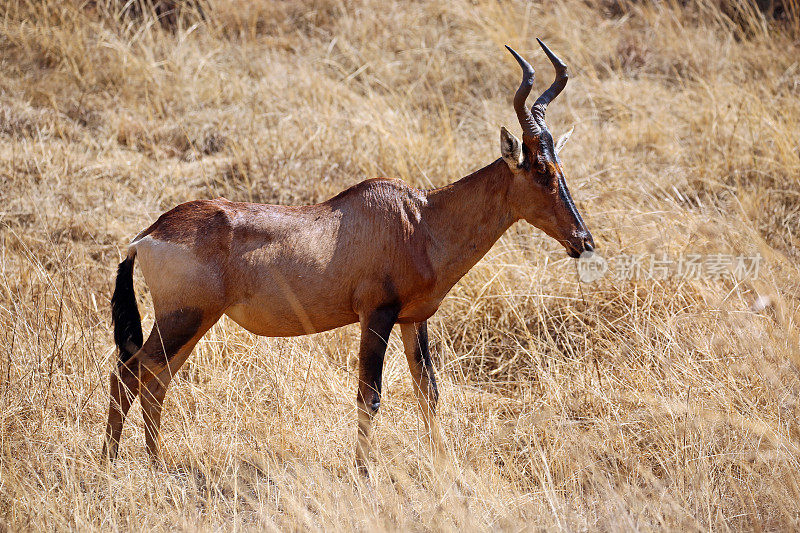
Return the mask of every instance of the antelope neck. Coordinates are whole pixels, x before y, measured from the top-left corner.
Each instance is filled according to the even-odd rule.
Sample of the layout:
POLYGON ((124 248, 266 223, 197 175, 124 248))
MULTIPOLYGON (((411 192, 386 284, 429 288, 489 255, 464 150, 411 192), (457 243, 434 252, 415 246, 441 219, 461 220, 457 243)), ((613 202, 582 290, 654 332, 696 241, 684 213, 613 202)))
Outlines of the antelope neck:
POLYGON ((454 283, 482 258, 500 237, 518 218, 512 213, 508 197, 513 175, 506 162, 501 158, 483 168, 449 185, 427 192, 428 204, 422 214, 422 221, 430 235, 433 245, 430 251, 430 258, 435 270, 454 283))

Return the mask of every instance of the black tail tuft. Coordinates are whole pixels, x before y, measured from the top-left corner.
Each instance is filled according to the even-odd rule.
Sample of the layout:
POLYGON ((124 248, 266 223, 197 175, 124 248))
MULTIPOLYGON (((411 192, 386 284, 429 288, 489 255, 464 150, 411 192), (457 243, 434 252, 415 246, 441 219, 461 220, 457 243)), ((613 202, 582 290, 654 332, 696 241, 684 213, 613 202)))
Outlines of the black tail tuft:
POLYGON ((114 329, 114 340, 120 351, 119 356, 120 362, 124 363, 140 349, 143 343, 143 336, 140 317, 133 285, 133 276, 134 256, 127 258, 119 264, 114 293, 111 299, 112 313, 112 322, 114 329))

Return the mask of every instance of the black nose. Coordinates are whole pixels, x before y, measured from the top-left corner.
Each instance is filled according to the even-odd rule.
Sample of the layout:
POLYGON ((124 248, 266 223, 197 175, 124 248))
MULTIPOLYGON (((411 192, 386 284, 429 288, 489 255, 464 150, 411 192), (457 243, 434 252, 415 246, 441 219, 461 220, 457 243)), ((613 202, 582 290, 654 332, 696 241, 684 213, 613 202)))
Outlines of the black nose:
POLYGON ((570 257, 579 258, 582 253, 595 251, 593 237, 587 232, 583 232, 576 240, 564 245, 567 249, 567 253, 570 257))
POLYGON ((583 237, 583 245, 584 251, 593 252, 594 250, 594 241, 592 235, 586 231, 583 237))

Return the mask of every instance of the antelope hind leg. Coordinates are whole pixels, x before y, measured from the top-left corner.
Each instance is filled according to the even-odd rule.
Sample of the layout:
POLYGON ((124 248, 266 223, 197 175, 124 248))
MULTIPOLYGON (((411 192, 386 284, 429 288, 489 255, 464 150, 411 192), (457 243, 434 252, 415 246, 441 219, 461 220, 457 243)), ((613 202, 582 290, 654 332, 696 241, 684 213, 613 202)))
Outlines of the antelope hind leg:
POLYGON ((154 460, 158 453, 157 437, 163 399, 172 376, 183 363, 198 340, 219 317, 218 312, 213 315, 213 319, 204 319, 202 310, 190 308, 183 308, 169 313, 160 313, 155 321, 152 332, 143 346, 129 361, 119 366, 119 376, 111 375, 111 402, 103 455, 112 460, 116 458, 125 417, 133 401, 140 393, 146 391, 147 398, 143 398, 143 413, 145 417, 145 432, 148 451, 154 460), (154 380, 157 384, 151 385, 154 380))
POLYGON ((141 400, 143 413, 146 447, 151 460, 156 461, 160 456, 160 440, 159 435, 162 409, 167 390, 172 379, 187 360, 195 346, 203 336, 219 318, 222 314, 212 314, 208 318, 204 318, 200 327, 189 341, 178 349, 174 356, 169 358, 167 366, 159 375, 150 381, 141 394, 141 400))

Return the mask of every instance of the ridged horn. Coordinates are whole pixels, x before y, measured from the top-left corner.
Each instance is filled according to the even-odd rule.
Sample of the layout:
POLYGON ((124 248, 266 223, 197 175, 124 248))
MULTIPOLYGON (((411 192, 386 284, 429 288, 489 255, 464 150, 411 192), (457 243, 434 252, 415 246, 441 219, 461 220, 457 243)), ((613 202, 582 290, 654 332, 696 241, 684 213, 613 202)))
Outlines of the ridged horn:
POLYGON ((541 40, 537 38, 538 42, 554 66, 556 73, 555 79, 551 85, 542 95, 538 97, 531 109, 531 112, 538 127, 544 127, 545 112, 548 104, 558 96, 567 84, 568 78, 567 65, 551 51, 541 40))
POLYGON ((514 96, 513 104, 524 135, 534 136, 538 135, 540 129, 532 114, 528 109, 526 105, 526 100, 530 93, 535 79, 535 73, 533 67, 512 48, 507 45, 505 46, 518 62, 522 69, 523 75, 521 83, 514 96))

